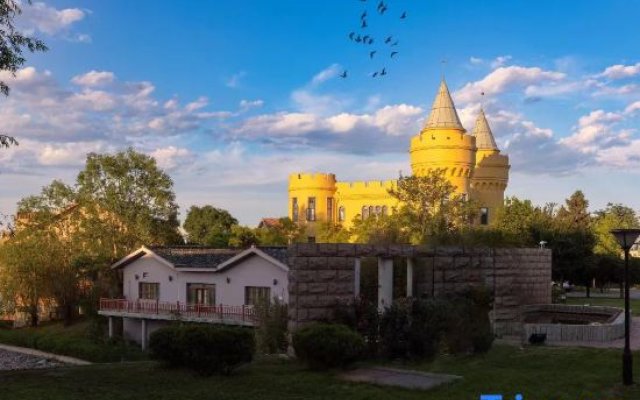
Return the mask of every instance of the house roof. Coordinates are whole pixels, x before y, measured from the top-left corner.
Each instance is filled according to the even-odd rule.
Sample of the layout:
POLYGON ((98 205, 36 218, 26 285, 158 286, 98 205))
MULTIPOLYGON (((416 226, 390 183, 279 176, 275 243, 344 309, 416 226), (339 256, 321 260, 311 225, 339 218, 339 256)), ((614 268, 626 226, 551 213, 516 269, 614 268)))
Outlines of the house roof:
POLYGON ((275 228, 281 226, 281 224, 279 218, 274 218, 271 217, 267 218, 263 218, 260 222, 258 226, 258 228, 275 228))
POLYGON ((169 247, 142 247, 111 266, 117 268, 123 267, 135 261, 148 253, 152 253, 177 269, 207 269, 216 270, 228 268, 240 261, 252 255, 256 255, 261 256, 286 268, 287 262, 287 247, 264 247, 244 249, 223 249, 199 246, 173 246, 169 247))

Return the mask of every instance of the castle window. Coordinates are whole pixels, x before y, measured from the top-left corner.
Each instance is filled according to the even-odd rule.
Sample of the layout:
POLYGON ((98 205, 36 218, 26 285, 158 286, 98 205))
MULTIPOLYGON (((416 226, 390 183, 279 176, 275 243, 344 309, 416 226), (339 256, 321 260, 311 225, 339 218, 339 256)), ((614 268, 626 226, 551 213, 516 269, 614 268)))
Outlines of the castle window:
POLYGON ((367 206, 363 206, 362 209, 362 213, 361 213, 363 221, 369 217, 369 208, 367 206))
POLYGON ((340 206, 338 212, 338 220, 341 222, 345 221, 345 208, 344 206, 340 206))
POLYGON ((293 197, 292 200, 292 219, 295 223, 296 222, 299 220, 299 212, 298 201, 297 197, 293 197))
POLYGON ((483 225, 488 225, 489 219, 489 209, 485 207, 482 207, 480 210, 480 224, 483 225))
POLYGON ((375 214, 379 216, 380 214, 381 216, 381 208, 380 206, 376 206, 375 209, 375 214))
POLYGON ((327 200, 327 221, 329 222, 333 222, 334 220, 334 200, 332 197, 328 197, 327 200))
POLYGON ((382 206, 382 215, 386 216, 388 212, 387 206, 382 206))
POLYGON ((373 206, 369 206, 368 211, 368 215, 371 216, 375 215, 375 210, 373 206))
POLYGON ((316 219, 316 198, 314 197, 310 197, 308 198, 307 209, 307 221, 315 221, 316 219))

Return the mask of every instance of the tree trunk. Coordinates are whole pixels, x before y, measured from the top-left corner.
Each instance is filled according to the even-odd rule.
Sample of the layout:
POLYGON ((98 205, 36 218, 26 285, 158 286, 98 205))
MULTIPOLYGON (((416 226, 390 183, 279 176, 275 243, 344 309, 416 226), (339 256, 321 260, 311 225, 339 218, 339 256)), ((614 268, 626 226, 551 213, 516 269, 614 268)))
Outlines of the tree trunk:
POLYGON ((30 325, 33 327, 37 327, 39 322, 38 309, 37 305, 34 306, 32 305, 29 312, 30 318, 30 325))
POLYGON ((74 317, 73 310, 73 306, 70 304, 65 304, 63 307, 63 320, 64 326, 68 326, 72 325, 74 317))

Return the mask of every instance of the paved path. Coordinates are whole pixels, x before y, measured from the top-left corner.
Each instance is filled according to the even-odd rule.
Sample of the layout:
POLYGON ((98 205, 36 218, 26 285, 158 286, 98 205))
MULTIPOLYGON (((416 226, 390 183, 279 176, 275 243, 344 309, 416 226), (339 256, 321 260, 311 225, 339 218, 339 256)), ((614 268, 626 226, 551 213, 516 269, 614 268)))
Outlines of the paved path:
MULTIPOLYGON (((29 357, 55 361, 59 364, 84 365, 92 364, 87 361, 71 357, 54 354, 41 351, 34 349, 1 344, 0 345, 0 354, 14 353, 29 357)), ((2 369, 2 358, 0 358, 0 369, 2 369)))
POLYGON ((453 375, 429 373, 411 370, 407 370, 379 367, 371 367, 369 368, 362 368, 343 373, 340 377, 345 380, 353 382, 366 383, 382 385, 395 386, 410 389, 418 389, 427 390, 443 384, 453 382, 463 377, 453 375))

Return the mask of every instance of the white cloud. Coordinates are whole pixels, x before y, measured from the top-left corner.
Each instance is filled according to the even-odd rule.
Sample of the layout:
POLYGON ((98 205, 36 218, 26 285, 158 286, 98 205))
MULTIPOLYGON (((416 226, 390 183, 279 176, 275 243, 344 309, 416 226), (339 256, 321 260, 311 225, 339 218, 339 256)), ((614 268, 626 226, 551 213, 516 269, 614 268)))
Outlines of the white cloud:
POLYGON ((241 84, 241 80, 247 75, 245 71, 239 71, 231 76, 226 82, 226 86, 230 88, 238 88, 241 84))
POLYGON ((94 87, 95 86, 103 86, 111 83, 115 80, 115 76, 113 72, 105 71, 99 71, 93 70, 84 74, 76 76, 72 78, 72 82, 77 85, 94 87))
POLYGON ((550 81, 561 81, 567 76, 563 73, 544 70, 539 67, 507 66, 509 67, 499 67, 478 81, 468 83, 459 90, 454 93, 455 100, 462 103, 480 100, 481 94, 483 92, 488 95, 497 95, 512 89, 524 87, 550 81))
POLYGON ((484 63, 484 60, 481 58, 472 56, 469 58, 469 62, 473 65, 480 65, 484 63))
POLYGON ((316 74, 312 79, 311 84, 314 85, 318 85, 323 83, 338 76, 342 72, 342 67, 338 64, 333 64, 316 74))
MULTIPOLYGON (((29 33, 32 31, 38 31, 49 35, 66 34, 72 26, 86 17, 86 11, 76 8, 57 9, 42 2, 35 2, 30 5, 23 1, 21 5, 22 10, 22 14, 18 19, 18 23, 29 33)), ((90 36, 86 34, 78 34, 67 38, 73 41, 90 42, 90 36)))
POLYGON ((635 76, 640 74, 640 63, 637 63, 633 65, 624 65, 620 64, 614 65, 608 67, 601 73, 596 76, 603 77, 611 79, 621 79, 635 76))
POLYGON ((491 68, 494 69, 504 66, 508 62, 512 59, 512 56, 508 55, 504 55, 506 56, 499 56, 494 59, 490 64, 491 68))
POLYGON ((174 146, 165 147, 156 149, 148 154, 155 159, 159 167, 165 170, 172 170, 188 159, 193 157, 193 155, 189 150, 185 148, 181 148, 174 146))
POLYGON ((264 101, 260 99, 252 100, 248 100, 244 99, 240 101, 239 106, 241 111, 247 111, 254 108, 260 108, 264 105, 264 101))

